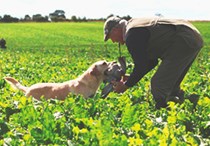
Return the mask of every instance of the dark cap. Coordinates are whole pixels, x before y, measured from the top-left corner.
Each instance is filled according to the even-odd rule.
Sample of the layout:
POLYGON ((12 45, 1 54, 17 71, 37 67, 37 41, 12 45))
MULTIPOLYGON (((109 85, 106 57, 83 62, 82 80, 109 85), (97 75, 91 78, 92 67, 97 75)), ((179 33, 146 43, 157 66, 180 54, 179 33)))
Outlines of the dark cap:
POLYGON ((118 24, 119 24, 119 23, 121 19, 122 18, 120 18, 116 16, 113 16, 109 17, 106 21, 104 25, 104 39, 105 43, 109 38, 109 35, 112 29, 118 24))

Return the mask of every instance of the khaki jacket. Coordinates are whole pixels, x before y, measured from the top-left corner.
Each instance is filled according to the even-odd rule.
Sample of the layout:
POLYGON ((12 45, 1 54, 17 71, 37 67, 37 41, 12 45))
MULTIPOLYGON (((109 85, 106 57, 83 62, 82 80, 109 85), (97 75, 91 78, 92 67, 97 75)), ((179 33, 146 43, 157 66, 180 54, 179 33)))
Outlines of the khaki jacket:
POLYGON ((128 21, 126 29, 126 31, 127 33, 130 28, 138 27, 155 26, 157 24, 169 24, 178 26, 179 25, 183 25, 188 27, 193 30, 193 31, 199 33, 200 35, 200 33, 192 24, 185 20, 179 19, 167 19, 159 17, 154 17, 152 18, 135 18, 128 21))
MULTIPOLYGON (((181 38, 183 38, 185 44, 187 44, 189 48, 193 48, 200 49, 203 45, 203 41, 199 31, 190 23, 187 21, 179 19, 167 19, 159 17, 155 17, 151 18, 135 18, 128 21, 126 26, 124 29, 124 36, 125 40, 130 29, 135 28, 143 27, 148 29, 150 32, 150 38, 149 40, 147 49, 151 58, 157 58, 162 56, 164 52, 168 49, 170 49, 171 45, 177 40, 181 38)), ((182 43, 184 42, 179 42, 182 43)))

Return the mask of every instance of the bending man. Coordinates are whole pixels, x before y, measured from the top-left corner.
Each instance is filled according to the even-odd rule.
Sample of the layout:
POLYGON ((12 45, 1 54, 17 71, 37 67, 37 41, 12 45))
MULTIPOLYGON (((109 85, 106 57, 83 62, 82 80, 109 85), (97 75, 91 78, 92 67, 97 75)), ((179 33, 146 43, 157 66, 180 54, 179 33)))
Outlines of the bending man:
POLYGON ((184 92, 180 88, 180 84, 199 52, 203 45, 203 41, 201 36, 198 30, 190 23, 184 20, 171 19, 167 19, 159 17, 149 18, 137 18, 127 21, 116 16, 112 16, 105 21, 104 28, 104 41, 111 39, 113 43, 126 44, 128 50, 132 58, 134 63, 134 67, 133 71, 125 82, 115 82, 115 92, 122 93, 134 85, 141 80, 141 78, 154 68, 158 63, 158 59, 162 60, 161 61, 160 65, 151 80, 151 90, 153 97, 156 102, 156 108, 159 109, 162 107, 167 107, 167 101, 171 100, 178 102, 183 102, 184 98, 184 92))

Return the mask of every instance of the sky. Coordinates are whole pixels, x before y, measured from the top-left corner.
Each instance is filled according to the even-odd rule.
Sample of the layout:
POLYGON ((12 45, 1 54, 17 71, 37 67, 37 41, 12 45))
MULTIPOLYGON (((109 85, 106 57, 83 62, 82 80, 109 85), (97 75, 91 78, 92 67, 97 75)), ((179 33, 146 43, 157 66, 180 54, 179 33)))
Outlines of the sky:
POLYGON ((153 16, 156 14, 161 14, 165 17, 170 18, 176 18, 192 20, 210 20, 210 15, 209 0, 0 0, 0 16, 4 16, 6 14, 13 16, 11 17, 23 18, 27 14, 31 16, 35 14, 40 14, 43 16, 47 16, 56 10, 64 10, 66 18, 71 18, 73 15, 77 17, 83 18, 83 17, 95 19, 93 18, 105 18, 111 14, 122 16, 126 16, 129 15, 134 18, 135 17, 144 17, 153 16))

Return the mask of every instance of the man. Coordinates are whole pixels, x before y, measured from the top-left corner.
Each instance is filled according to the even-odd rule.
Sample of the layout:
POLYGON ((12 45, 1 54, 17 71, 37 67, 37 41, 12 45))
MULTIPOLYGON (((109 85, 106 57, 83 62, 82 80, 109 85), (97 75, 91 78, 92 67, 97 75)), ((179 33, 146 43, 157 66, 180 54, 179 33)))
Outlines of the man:
POLYGON ((154 68, 158 63, 158 59, 160 59, 161 63, 151 80, 151 90, 153 97, 156 102, 156 108, 158 109, 167 107, 167 101, 173 101, 181 103, 184 99, 184 92, 180 88, 180 84, 193 62, 203 45, 203 41, 201 36, 198 30, 190 23, 186 21, 182 20, 170 19, 166 19, 161 17, 147 18, 137 18, 127 21, 116 16, 112 16, 105 21, 104 28, 104 41, 111 39, 114 44, 116 42, 122 44, 126 44, 129 52, 130 53, 134 63, 134 67, 133 71, 130 75, 126 81, 116 82, 114 83, 115 87, 114 90, 118 93, 123 93, 129 88, 133 86, 140 81, 142 77, 154 68))

